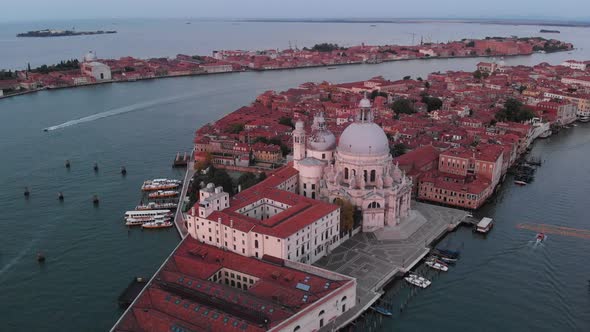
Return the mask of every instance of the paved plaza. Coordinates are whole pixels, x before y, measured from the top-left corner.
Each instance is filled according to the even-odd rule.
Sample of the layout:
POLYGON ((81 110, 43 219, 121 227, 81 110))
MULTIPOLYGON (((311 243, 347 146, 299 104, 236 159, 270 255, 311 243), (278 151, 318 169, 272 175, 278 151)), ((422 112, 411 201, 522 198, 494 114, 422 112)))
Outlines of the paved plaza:
POLYGON ((455 209, 416 202, 412 202, 413 211, 401 228, 393 229, 384 229, 374 233, 359 233, 343 243, 331 253, 317 261, 314 265, 346 275, 351 276, 357 279, 357 303, 355 307, 341 316, 333 323, 326 326, 326 330, 336 327, 341 327, 347 324, 368 308, 381 296, 383 286, 398 273, 404 273, 429 253, 428 245, 457 225, 467 216, 467 212, 455 209))

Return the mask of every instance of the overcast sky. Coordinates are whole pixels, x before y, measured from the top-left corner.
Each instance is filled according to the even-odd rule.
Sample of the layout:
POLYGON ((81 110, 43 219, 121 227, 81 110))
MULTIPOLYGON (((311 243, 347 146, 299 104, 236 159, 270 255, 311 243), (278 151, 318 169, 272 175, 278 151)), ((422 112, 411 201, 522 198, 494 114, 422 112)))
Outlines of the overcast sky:
POLYGON ((523 18, 590 19, 590 0, 372 0, 366 1, 350 0, 131 0, 3 0, 0 6, 0 22, 7 21, 101 18, 155 17, 168 18, 172 17, 217 18, 381 18, 481 18, 523 18))

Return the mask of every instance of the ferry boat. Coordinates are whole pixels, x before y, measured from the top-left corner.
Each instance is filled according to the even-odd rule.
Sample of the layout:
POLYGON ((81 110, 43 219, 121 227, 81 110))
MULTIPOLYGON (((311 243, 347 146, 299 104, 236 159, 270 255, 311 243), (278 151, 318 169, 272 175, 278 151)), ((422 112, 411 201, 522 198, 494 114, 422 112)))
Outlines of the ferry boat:
POLYGON ((404 278, 407 282, 411 284, 422 288, 426 288, 430 286, 431 282, 423 277, 419 276, 416 274, 410 274, 404 278))
POLYGON ((137 226, 142 225, 147 223, 162 222, 166 222, 170 221, 171 217, 169 216, 153 216, 155 217, 145 218, 147 217, 141 218, 127 218, 126 221, 125 225, 128 226, 137 226))
POLYGON ((474 226, 474 231, 481 233, 487 233, 492 229, 493 225, 493 219, 491 218, 483 217, 480 222, 479 221, 475 227, 474 226))
POLYGON ((166 191, 158 190, 160 191, 153 192, 148 195, 149 198, 162 198, 173 197, 177 196, 179 192, 177 191, 166 191))
POLYGON ((448 271, 448 265, 441 261, 439 261, 433 257, 432 258, 426 261, 425 264, 433 269, 445 272, 448 271))
POLYGON ((160 215, 167 215, 171 216, 172 214, 170 210, 168 209, 165 209, 161 210, 155 210, 135 211, 136 210, 130 211, 126 211, 125 214, 125 218, 148 217, 154 217, 160 215))
POLYGON ((173 226, 173 223, 169 221, 165 221, 157 220, 158 221, 149 222, 142 224, 142 228, 153 229, 164 228, 168 228, 173 226))
POLYGON ((180 186, 176 183, 144 183, 141 188, 142 191, 150 191, 165 190, 174 189, 180 186))
POLYGON ((151 210, 172 209, 176 209, 178 205, 177 203, 161 203, 149 202, 149 203, 142 205, 140 205, 136 206, 136 210, 141 210, 139 211, 146 210, 151 210))

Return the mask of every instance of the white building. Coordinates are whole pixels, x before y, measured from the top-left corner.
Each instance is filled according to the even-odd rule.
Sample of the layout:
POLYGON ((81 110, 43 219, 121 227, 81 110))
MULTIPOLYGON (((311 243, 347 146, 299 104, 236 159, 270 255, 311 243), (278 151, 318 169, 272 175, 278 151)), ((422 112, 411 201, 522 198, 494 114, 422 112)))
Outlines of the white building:
POLYGON ((560 65, 565 66, 573 69, 580 70, 586 70, 587 67, 589 62, 587 61, 568 60, 564 62, 560 65))
POLYGON ((81 70, 83 74, 87 76, 92 77, 97 81, 102 81, 111 80, 111 71, 110 67, 105 64, 95 61, 90 62, 85 62, 81 64, 81 70))
POLYGON ((411 182, 393 162, 389 149, 389 142, 382 128, 373 122, 373 117, 370 101, 365 98, 359 104, 360 111, 356 121, 348 126, 341 135, 337 147, 334 135, 326 129, 323 115, 319 114, 314 120, 311 136, 307 140, 303 122, 298 121, 293 132, 293 154, 294 166, 299 172, 299 193, 304 196, 335 203, 339 199, 349 201, 362 211, 362 229, 366 232, 374 231, 384 227, 397 227, 409 214, 410 208, 411 182))
POLYGON ((230 199, 228 194, 224 192, 220 186, 216 188, 211 184, 200 191, 200 201, 192 208, 187 216, 187 226, 189 234, 194 238, 204 243, 229 250, 244 256, 260 258, 269 256, 311 264, 328 253, 340 244, 340 210, 338 206, 304 197, 295 193, 298 186, 298 172, 291 167, 285 167, 261 183, 241 192, 230 199))

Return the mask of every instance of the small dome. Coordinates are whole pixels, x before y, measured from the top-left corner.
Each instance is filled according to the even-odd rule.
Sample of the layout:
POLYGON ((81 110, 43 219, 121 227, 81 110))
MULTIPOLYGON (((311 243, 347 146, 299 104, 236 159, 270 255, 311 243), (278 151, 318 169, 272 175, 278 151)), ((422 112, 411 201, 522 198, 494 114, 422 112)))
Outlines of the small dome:
POLYGON ((366 122, 362 123, 356 122, 349 125, 342 133, 339 141, 337 151, 347 154, 352 154, 362 156, 384 156, 389 155, 389 141, 383 129, 378 125, 372 122, 366 122))
POLYGON ((331 131, 327 130, 319 130, 312 133, 310 137, 309 144, 309 148, 313 150, 320 151, 326 151, 334 149, 336 145, 336 139, 334 135, 331 131))
POLYGON ((361 108, 371 108, 371 103, 369 99, 365 97, 360 101, 359 106, 361 108))
POLYGON ((89 51, 84 57, 84 62, 91 62, 96 60, 97 58, 95 53, 91 51, 89 51))

